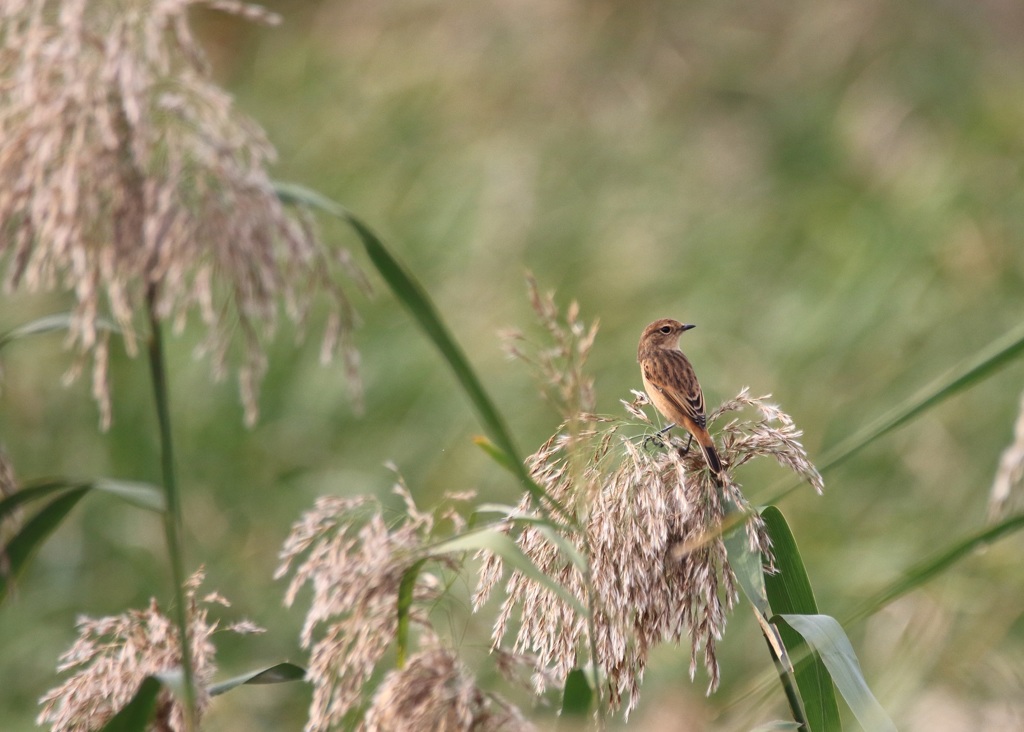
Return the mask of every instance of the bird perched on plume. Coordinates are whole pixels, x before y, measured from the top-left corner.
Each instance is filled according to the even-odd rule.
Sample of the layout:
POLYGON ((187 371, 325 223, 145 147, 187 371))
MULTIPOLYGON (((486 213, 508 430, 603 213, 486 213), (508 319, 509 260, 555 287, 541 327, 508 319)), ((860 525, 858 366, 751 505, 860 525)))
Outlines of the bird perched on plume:
POLYGON ((645 328, 638 347, 638 355, 644 387, 651 401, 660 413, 672 423, 658 433, 663 434, 674 426, 684 427, 701 448, 716 484, 720 487, 724 484, 723 467, 713 440, 707 429, 703 394, 691 363, 678 347, 680 335, 696 326, 669 319, 658 319, 645 328))

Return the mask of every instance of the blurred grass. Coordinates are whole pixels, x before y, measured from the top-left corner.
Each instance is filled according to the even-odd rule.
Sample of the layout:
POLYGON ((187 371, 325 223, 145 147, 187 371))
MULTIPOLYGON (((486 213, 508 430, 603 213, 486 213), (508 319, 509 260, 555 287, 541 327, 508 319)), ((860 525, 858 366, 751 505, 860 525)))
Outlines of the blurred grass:
MULTIPOLYGON (((535 398, 528 374, 504 361, 495 332, 533 322, 521 280, 526 268, 603 324, 591 358, 602 411, 619 413, 618 399, 640 386, 634 356, 639 331, 656 316, 682 317, 699 325, 686 344, 711 404, 746 386, 773 394, 803 429, 814 457, 1018 325, 1024 312, 1024 197, 1021 126, 1024 121, 1024 11, 1012 4, 845 3, 756 6, 734 2, 416 3, 283 0, 269 4, 285 16, 281 28, 247 27, 205 11, 196 18, 219 73, 244 109, 265 126, 280 152, 278 178, 299 181, 343 202, 372 224, 425 286, 527 452, 552 431, 558 418, 535 398)), ((297 661, 298 616, 280 608, 281 587, 269 580, 288 524, 321 493, 386 492, 392 479, 381 463, 394 460, 424 504, 444 489, 477 487, 485 497, 511 503, 519 487, 470 442, 480 428, 434 351, 381 287, 373 300, 356 296, 368 407, 361 420, 351 413, 339 367, 320 368, 315 343, 299 345, 286 333, 273 344, 258 426, 244 429, 235 384, 211 384, 190 330, 166 343, 189 559, 209 566, 210 582, 271 633, 255 639, 223 641, 222 678, 283 659, 297 661)), ((830 474, 823 499, 797 492, 785 504, 822 611, 839 616, 948 542, 979 529, 999 453, 1009 441, 1024 369, 1018 362, 871 446, 830 474)), ((925 702, 939 696, 948 702, 947 729, 964 717, 996 723, 1020 708, 1022 652, 1020 536, 991 547, 867 621, 853 641, 871 686, 901 729, 929 729, 925 702)), ((31 730, 35 699, 54 682, 55 657, 71 641, 76 614, 101 615, 144 604, 167 586, 157 519, 112 499, 91 495, 45 547, 0 617, 0 729, 31 730)), ((86 382, 60 386, 68 361, 57 334, 4 349, 0 436, 22 479, 54 474, 153 481, 160 475, 144 362, 113 356, 115 426, 101 436, 86 382)), ((700 679, 686 696, 686 660, 666 648, 650 671, 635 724, 681 706, 716 729, 740 729, 781 714, 779 706, 723 712, 732 694, 767 664, 756 628, 740 613, 720 649, 723 689, 705 701, 700 679)), ((303 694, 285 685, 266 698, 242 689, 216 729, 297 729, 303 694)), ((0 332, 67 307, 59 298, 5 297, 0 332)), ((743 479, 755 498, 778 474, 752 469, 743 479)), ((323 221, 324 236, 359 248, 341 224, 323 221)), ((473 619, 467 644, 483 644, 480 623, 473 619)))

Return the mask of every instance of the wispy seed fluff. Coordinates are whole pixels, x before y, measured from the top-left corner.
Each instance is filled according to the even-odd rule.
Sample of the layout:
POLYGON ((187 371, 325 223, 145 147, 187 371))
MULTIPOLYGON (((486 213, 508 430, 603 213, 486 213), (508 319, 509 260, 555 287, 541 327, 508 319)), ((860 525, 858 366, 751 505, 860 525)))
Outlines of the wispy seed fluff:
MULTIPOLYGON (((553 677, 561 685, 569 672, 587 661, 593 646, 612 708, 618 708, 626 695, 626 714, 635 707, 651 648, 665 641, 689 644, 691 679, 701 661, 709 676, 708 694, 718 686, 720 672, 715 650, 737 596, 736 581, 722 537, 725 509, 699 450, 683 451, 684 442, 674 438, 668 445, 645 444, 618 434, 625 422, 583 414, 573 424, 564 426, 527 460, 535 481, 563 505, 574 506, 583 531, 563 530, 563 534, 589 562, 590 582, 540 528, 529 525, 518 534, 517 543, 532 561, 592 610, 592 623, 540 584, 513 570, 491 640, 496 648, 511 639, 514 652, 537 655, 538 665, 535 686, 540 693, 553 677)), ((791 419, 764 398, 751 398, 745 390, 709 415, 709 425, 730 412, 752 407, 759 414, 753 419, 734 419, 715 432, 729 476, 723 495, 745 511, 750 509, 733 477, 733 469, 757 456, 768 456, 807 479, 820 492, 822 480, 805 453, 791 419)), ((500 557, 486 554, 474 605, 479 610, 499 583, 504 571, 500 557)), ((770 559, 770 544, 761 520, 752 512, 744 527, 750 548, 770 559)), ((626 407, 633 417, 647 423, 646 397, 639 393, 626 407)), ((517 510, 528 513, 530 504, 525 498, 517 510)))
MULTIPOLYGON (((78 621, 79 638, 61 657, 59 671, 72 673, 64 682, 44 695, 40 701, 43 706, 36 723, 50 728, 51 732, 90 732, 102 728, 133 696, 147 676, 180 673, 181 659, 177 628, 173 620, 163 613, 154 599, 147 609, 129 611, 119 615, 95 619, 82 617, 78 621)), ((189 579, 186 588, 193 660, 198 693, 199 713, 205 711, 210 699, 208 688, 215 672, 215 649, 210 639, 220 623, 208 617, 210 605, 230 606, 228 602, 216 592, 199 599, 197 595, 205 574, 200 570, 189 579)), ((183 709, 166 687, 160 694, 153 729, 179 732, 185 729, 183 709)), ((246 634, 263 631, 247 620, 225 627, 230 631, 246 634)))
POLYGON ((357 355, 347 340, 355 317, 335 275, 341 269, 355 275, 345 252, 329 252, 320 245, 308 220, 284 212, 266 170, 276 155, 259 126, 235 110, 231 97, 212 82, 208 63, 190 31, 186 16, 190 5, 205 5, 253 20, 275 24, 277 17, 255 6, 229 0, 5 0, 0 3, 0 209, 0 265, 7 290, 69 290, 75 298, 69 344, 79 355, 73 377, 87 354, 93 358, 93 387, 105 426, 111 420, 106 372, 109 331, 102 324, 111 319, 122 333, 128 353, 135 354, 137 335, 147 310, 180 330, 191 313, 198 314, 207 331, 203 351, 210 355, 218 378, 236 361, 247 422, 257 418, 256 393, 266 367, 262 341, 273 336, 281 310, 301 327, 316 294, 324 293, 330 309, 321 357, 328 359, 340 341, 353 394, 358 397, 357 355))
MULTIPOLYGON (((420 560, 431 558, 426 549, 438 520, 451 525, 456 532, 465 527, 464 519, 449 506, 436 514, 419 510, 404 485, 399 483, 394 490, 406 501, 403 521, 389 526, 377 501, 366 497, 323 497, 294 524, 281 552, 281 564, 274 576, 292 575, 284 600, 290 606, 307 583, 313 590, 301 635, 301 645, 310 652, 307 676, 314 690, 305 732, 325 732, 348 723, 369 700, 369 683, 397 638, 399 594, 408 572, 415 571, 408 618, 425 645, 436 645, 427 610, 445 591, 441 570, 457 568, 448 555, 433 558, 425 566, 420 560)), ((412 710, 418 704, 409 687, 437 697, 415 712, 432 718, 449 719, 439 705, 446 699, 456 720, 483 710, 464 694, 472 693, 447 656, 428 655, 411 658, 404 674, 390 675, 364 723, 370 729, 412 729, 391 724, 398 719, 381 707, 381 693, 412 710), (450 689, 432 688, 431 679, 450 689)), ((465 500, 468 495, 450 494, 448 500, 465 500)), ((457 726, 437 729, 470 729, 457 726)))
POLYGON ((364 732, 421 732, 427 730, 438 732, 525 732, 536 729, 522 715, 519 710, 495 696, 481 691, 467 670, 449 650, 438 647, 421 651, 410 658, 405 666, 388 673, 375 695, 365 717, 363 728, 364 732))

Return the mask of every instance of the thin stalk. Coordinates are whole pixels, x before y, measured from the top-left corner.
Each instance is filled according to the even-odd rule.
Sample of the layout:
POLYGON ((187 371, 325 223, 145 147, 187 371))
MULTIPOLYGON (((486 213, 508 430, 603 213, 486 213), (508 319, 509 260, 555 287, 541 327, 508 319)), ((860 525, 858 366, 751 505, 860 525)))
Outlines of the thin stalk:
POLYGON ((197 728, 196 717, 196 695, 190 633, 188 625, 188 607, 184 588, 185 580, 183 550, 181 538, 183 524, 180 497, 177 487, 173 451, 165 357, 160 323, 155 311, 156 285, 151 285, 147 293, 147 308, 150 324, 149 359, 152 378, 160 441, 162 480, 166 498, 166 508, 164 514, 165 535, 171 568, 174 595, 175 619, 180 640, 184 690, 185 724, 187 732, 192 732, 197 728))
POLYGON ((811 732, 806 713, 795 677, 793 667, 781 637, 776 627, 772 625, 761 609, 754 605, 753 610, 766 642, 794 720, 797 724, 799 732, 811 732))
POLYGON ((794 720, 798 724, 799 732, 810 732, 795 679, 792 673, 780 657, 769 638, 764 636, 780 681, 783 687, 787 702, 794 720))

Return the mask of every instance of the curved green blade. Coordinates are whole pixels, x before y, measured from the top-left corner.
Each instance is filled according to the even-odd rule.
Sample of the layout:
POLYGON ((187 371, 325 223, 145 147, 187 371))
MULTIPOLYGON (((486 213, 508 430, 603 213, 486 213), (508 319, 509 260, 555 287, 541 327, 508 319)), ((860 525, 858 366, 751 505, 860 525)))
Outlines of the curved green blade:
POLYGON ((296 184, 275 182, 275 191, 282 202, 315 208, 345 221, 352 227, 360 239, 369 258, 395 295, 442 355, 469 398, 492 442, 486 451, 501 464, 512 470, 529 493, 542 505, 553 507, 563 518, 572 519, 567 511, 534 481, 527 470, 503 418, 477 376, 462 349, 451 334, 426 290, 406 268, 391 253, 379 237, 363 222, 343 206, 312 190, 296 184))
POLYGON ((6 598, 13 583, 25 569, 33 556, 47 539, 57 528, 83 496, 89 491, 89 487, 78 487, 70 489, 56 498, 29 520, 15 535, 0 552, 0 604, 6 598))
POLYGON ((854 714, 865 730, 873 732, 896 732, 896 727, 872 693, 864 677, 854 650, 838 621, 827 615, 782 614, 778 616, 801 635, 825 664, 833 681, 854 714))
POLYGON ((211 686, 209 692, 211 696, 217 696, 243 685, 254 685, 273 684, 304 680, 306 676, 306 669, 288 662, 282 662, 277 664, 240 675, 211 686))
POLYGON ((162 686, 161 682, 153 677, 147 677, 140 685, 135 695, 124 707, 101 728, 100 732, 146 732, 156 712, 157 698, 162 686))
MULTIPOLYGON (((774 614, 816 614, 818 610, 807 573, 794 537, 781 511, 776 506, 769 506, 760 512, 772 541, 777 571, 764 577, 768 600, 774 614)), ((807 722, 811 730, 829 732, 842 729, 839 705, 828 669, 821 659, 813 654, 803 636, 788 626, 774 623, 793 664, 794 677, 802 699, 807 722)))
POLYGON ((585 718, 590 709, 594 695, 583 669, 575 668, 568 674, 563 692, 562 711, 562 718, 581 720, 585 718))
POLYGON ((484 549, 500 556, 507 565, 520 572, 553 593, 577 612, 580 617, 587 617, 588 613, 580 601, 560 584, 540 570, 510 537, 503 533, 489 529, 485 529, 466 533, 460 536, 429 547, 430 554, 451 553, 484 549))
POLYGON ((879 610, 891 602, 930 580, 975 551, 1019 530, 1024 528, 1024 514, 1018 514, 1010 517, 993 526, 981 530, 955 543, 933 558, 928 559, 909 569, 901 577, 869 599, 846 619, 846 624, 857 622, 879 610))

